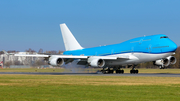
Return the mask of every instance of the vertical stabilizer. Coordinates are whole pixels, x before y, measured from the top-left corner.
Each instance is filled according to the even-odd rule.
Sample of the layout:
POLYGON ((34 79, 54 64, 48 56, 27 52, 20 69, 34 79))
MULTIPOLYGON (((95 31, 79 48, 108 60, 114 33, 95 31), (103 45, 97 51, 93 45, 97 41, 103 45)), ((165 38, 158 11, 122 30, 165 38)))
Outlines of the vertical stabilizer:
POLYGON ((66 25, 65 23, 61 24, 60 23, 60 27, 63 39, 66 51, 72 50, 83 49, 79 43, 77 41, 69 29, 66 25))

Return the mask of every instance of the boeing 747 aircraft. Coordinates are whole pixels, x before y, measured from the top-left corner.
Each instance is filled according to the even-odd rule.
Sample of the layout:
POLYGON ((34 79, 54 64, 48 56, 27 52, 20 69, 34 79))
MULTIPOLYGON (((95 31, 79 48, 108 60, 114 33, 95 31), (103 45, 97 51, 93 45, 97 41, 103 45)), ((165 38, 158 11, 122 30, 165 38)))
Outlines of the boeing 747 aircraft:
POLYGON ((73 62, 79 65, 98 67, 102 68, 102 73, 112 73, 116 70, 116 73, 124 73, 124 70, 120 67, 125 66, 133 67, 131 71, 130 69, 130 73, 138 73, 138 70, 134 68, 137 64, 147 62, 153 61, 155 65, 160 66, 158 67, 163 68, 171 64, 175 64, 177 59, 173 56, 170 56, 174 54, 177 48, 177 45, 165 35, 161 34, 149 36, 145 36, 132 39, 121 43, 110 45, 97 47, 89 48, 84 48, 80 45, 66 25, 64 22, 64 24, 60 24, 60 28, 62 33, 64 43, 66 51, 61 55, 44 55, 40 54, 34 55, 26 55, 14 54, 14 56, 25 56, 38 57, 42 57, 49 61, 49 64, 53 66, 62 66, 69 63, 73 62))

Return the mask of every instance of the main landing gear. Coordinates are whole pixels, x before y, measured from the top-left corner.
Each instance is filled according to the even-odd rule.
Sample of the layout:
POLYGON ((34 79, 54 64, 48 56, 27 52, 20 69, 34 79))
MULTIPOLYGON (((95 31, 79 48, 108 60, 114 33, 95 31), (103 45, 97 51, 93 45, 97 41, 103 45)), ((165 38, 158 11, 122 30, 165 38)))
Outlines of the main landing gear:
POLYGON ((138 74, 140 72, 136 69, 135 68, 134 64, 132 67, 132 71, 131 69, 130 72, 132 74, 138 74))
POLYGON ((123 74, 124 72, 124 70, 116 70, 116 74, 123 74))
POLYGON ((104 69, 100 71, 104 74, 113 74, 114 72, 114 70, 110 70, 109 67, 107 70, 104 69))
POLYGON ((123 74, 124 72, 125 71, 119 68, 118 69, 110 68, 106 67, 108 68, 102 68, 104 69, 100 71, 104 74, 113 74, 114 73, 119 74, 123 74))
MULTIPOLYGON (((111 68, 107 67, 108 68, 104 68, 100 71, 104 74, 113 74, 114 73, 119 74, 123 74, 124 72, 125 71, 121 69, 121 67, 116 68, 116 67, 111 68)), ((139 72, 136 68, 135 70, 135 65, 132 65, 128 67, 132 67, 132 69, 130 71, 131 74, 138 74, 139 72)))
POLYGON ((137 70, 130 70, 130 73, 133 74, 138 74, 139 71, 137 70))

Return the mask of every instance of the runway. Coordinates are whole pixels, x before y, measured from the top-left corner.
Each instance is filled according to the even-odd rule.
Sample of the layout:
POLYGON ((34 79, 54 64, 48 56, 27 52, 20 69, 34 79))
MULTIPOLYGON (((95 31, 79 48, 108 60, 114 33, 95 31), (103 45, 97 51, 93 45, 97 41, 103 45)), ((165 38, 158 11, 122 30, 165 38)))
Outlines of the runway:
POLYGON ((149 77, 180 77, 180 74, 176 74, 164 73, 146 73, 132 74, 128 73, 120 74, 109 74, 95 73, 64 73, 50 72, 0 72, 0 74, 18 74, 33 75, 70 75, 85 76, 134 76, 149 77))

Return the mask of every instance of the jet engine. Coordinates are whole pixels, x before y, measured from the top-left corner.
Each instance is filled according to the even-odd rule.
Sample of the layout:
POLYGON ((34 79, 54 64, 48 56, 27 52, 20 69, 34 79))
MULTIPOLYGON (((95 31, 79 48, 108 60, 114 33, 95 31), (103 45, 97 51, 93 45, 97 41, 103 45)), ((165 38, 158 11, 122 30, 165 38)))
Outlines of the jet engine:
POLYGON ((59 67, 63 65, 64 63, 64 59, 62 58, 53 57, 49 60, 49 64, 53 66, 59 66, 59 67))
POLYGON ((166 58, 170 61, 170 64, 175 64, 177 60, 176 59, 174 56, 170 56, 166 58))
POLYGON ((105 61, 102 59, 95 58, 93 59, 89 58, 88 61, 89 65, 95 67, 103 67, 105 65, 105 61))
POLYGON ((167 66, 171 63, 170 62, 166 57, 166 59, 162 59, 154 61, 154 65, 160 66, 165 67, 163 66, 167 66))
POLYGON ((163 66, 169 66, 171 64, 175 64, 177 60, 176 59, 174 56, 171 56, 167 57, 167 58, 154 61, 154 65, 165 67, 163 66))

